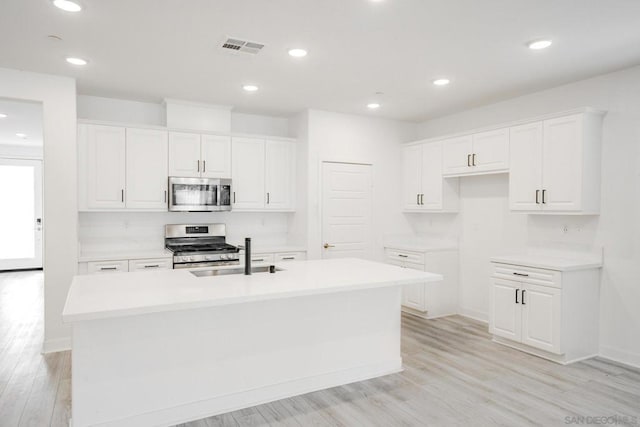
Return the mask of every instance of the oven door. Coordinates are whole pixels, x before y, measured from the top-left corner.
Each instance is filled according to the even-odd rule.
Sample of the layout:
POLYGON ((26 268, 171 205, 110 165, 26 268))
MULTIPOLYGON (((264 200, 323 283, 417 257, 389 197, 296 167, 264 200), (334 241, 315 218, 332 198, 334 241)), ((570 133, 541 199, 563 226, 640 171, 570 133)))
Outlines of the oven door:
POLYGON ((219 210, 220 183, 220 179, 169 177, 169 211, 214 211, 219 210))

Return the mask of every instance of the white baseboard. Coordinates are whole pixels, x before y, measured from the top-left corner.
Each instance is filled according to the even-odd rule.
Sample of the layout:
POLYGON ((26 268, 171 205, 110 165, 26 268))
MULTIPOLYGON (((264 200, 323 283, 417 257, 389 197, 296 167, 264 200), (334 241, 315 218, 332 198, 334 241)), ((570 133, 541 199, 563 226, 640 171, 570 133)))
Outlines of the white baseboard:
POLYGON ((479 311, 462 307, 459 307, 459 309, 458 314, 462 316, 470 318, 484 323, 488 323, 489 321, 488 314, 484 312, 479 311))
POLYGON ((216 397, 200 401, 196 401, 173 407, 131 416, 127 418, 96 424, 101 427, 170 426, 187 422, 262 404, 294 396, 382 376, 402 372, 402 359, 398 359, 374 365, 363 366, 341 371, 328 373, 311 377, 307 377, 237 393, 216 397))
POLYGON ((47 340, 44 341, 42 351, 43 354, 54 353, 58 352, 71 350, 72 346, 71 337, 63 338, 47 340))
POLYGON ((608 346, 601 346, 600 348, 599 357, 636 368, 640 368, 640 354, 634 353, 608 346))

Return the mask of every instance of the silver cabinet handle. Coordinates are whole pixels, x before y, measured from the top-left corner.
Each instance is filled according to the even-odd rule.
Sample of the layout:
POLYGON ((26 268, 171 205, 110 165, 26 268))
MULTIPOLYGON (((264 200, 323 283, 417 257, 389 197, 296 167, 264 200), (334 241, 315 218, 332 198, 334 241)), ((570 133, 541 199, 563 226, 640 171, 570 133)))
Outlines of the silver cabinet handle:
POLYGON ((525 294, 526 290, 524 288, 521 293, 521 303, 522 305, 526 305, 525 298, 525 294))
POLYGON ((203 160, 203 172, 206 172, 206 160, 203 160))
POLYGON ((420 204, 423 205, 424 205, 424 194, 420 194, 420 204))
POLYGON ((121 192, 121 202, 124 202, 124 189, 122 189, 121 192))
POLYGON ((200 160, 197 160, 197 172, 200 172, 200 160))
POLYGON ((420 205, 420 194, 416 194, 416 204, 419 205, 420 205))
POLYGON ((257 262, 262 262, 265 260, 262 258, 252 258, 252 261, 257 262))
POLYGON ((166 204, 167 200, 167 190, 165 190, 164 193, 164 201, 166 204))
POLYGON ((233 202, 235 205, 236 201, 236 193, 234 190, 233 195, 233 202))
POLYGON ((542 204, 546 204, 546 200, 545 195, 546 197, 546 191, 548 190, 544 189, 542 191, 542 204))
POLYGON ((156 264, 152 265, 144 265, 145 270, 147 268, 159 268, 160 266, 159 264, 156 264))
POLYGON ((536 190, 536 197, 535 195, 536 204, 540 204, 539 199, 540 190, 536 190))
POLYGON ((291 256, 292 257, 282 257, 282 260, 295 260, 295 257, 291 256))
POLYGON ((471 167, 471 154, 468 154, 467 159, 467 163, 468 167, 471 167))
POLYGON ((519 293, 520 289, 515 289, 515 303, 518 304, 520 303, 518 299, 518 291, 519 293))
POLYGON ((113 271, 118 269, 118 268, 114 266, 115 267, 100 267, 100 270, 103 271, 113 271))
POLYGON ((267 192, 267 204, 270 204, 270 194, 271 193, 267 192))
POLYGON ((398 254, 398 256, 404 258, 408 258, 408 255, 400 254, 398 254))
POLYGON ((513 272, 513 275, 524 277, 529 277, 529 274, 528 274, 513 272))
POLYGON ((475 152, 473 155, 472 153, 472 166, 476 166, 476 160, 475 162, 476 156, 475 152))

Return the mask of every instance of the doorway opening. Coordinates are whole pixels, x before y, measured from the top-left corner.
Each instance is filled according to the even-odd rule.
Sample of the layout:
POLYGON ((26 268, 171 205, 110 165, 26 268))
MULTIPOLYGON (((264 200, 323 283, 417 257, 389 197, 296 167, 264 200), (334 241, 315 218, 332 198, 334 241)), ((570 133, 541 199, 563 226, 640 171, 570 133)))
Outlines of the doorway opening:
POLYGON ((43 152, 42 103, 0 99, 0 271, 36 269, 42 269, 43 265, 43 189, 42 174, 43 152))

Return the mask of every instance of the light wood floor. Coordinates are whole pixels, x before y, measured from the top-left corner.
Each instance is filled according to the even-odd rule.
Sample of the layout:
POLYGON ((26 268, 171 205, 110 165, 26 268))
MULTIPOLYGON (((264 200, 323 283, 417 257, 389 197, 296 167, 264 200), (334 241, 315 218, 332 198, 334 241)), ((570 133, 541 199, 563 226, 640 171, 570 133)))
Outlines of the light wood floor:
MULTIPOLYGON (((405 369, 402 373, 295 397, 185 424, 179 427, 248 426, 448 426, 535 425, 546 426, 587 425, 571 417, 585 416, 628 416, 640 426, 640 371, 598 359, 563 367, 547 361, 492 343, 484 324, 458 316, 428 321, 409 316, 403 316, 402 350, 405 369)), ((40 352, 42 340, 42 274, 38 272, 0 273, 0 426, 66 426, 70 415, 70 352, 65 352, 43 356, 40 352)))

